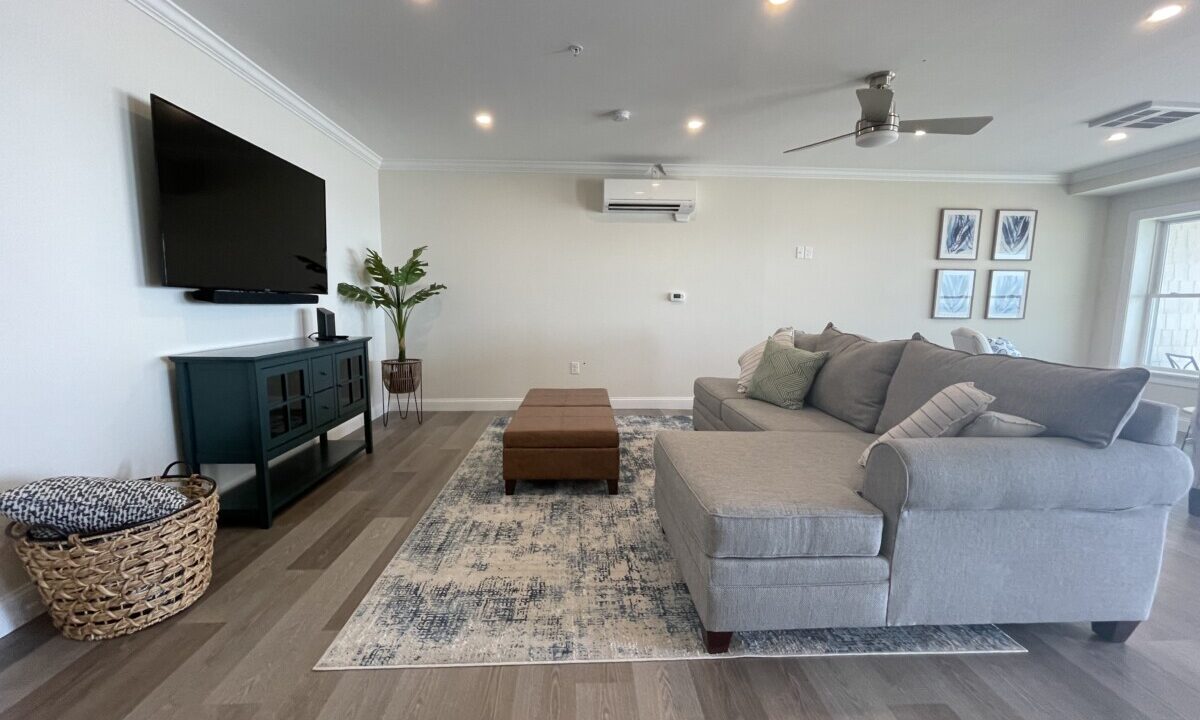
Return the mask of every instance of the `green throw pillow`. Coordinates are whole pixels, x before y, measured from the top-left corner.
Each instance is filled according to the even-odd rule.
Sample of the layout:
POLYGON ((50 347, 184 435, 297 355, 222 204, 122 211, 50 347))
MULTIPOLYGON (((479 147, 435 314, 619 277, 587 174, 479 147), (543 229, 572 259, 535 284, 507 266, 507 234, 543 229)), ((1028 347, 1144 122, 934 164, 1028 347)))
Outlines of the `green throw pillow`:
POLYGON ((747 396, 789 409, 800 409, 820 369, 829 356, 829 352, 812 352, 769 341, 765 348, 763 357, 748 386, 747 396))

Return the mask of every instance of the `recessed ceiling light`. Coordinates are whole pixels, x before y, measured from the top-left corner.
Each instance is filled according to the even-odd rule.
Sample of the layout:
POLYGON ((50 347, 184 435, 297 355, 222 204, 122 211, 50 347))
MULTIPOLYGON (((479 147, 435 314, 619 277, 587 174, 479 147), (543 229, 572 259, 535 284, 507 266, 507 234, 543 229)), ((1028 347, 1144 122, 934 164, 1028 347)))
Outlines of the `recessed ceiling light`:
POLYGON ((1116 132, 1109 136, 1106 141, 1109 142, 1117 142, 1125 140, 1128 136, 1127 133, 1121 132, 1116 132))
POLYGON ((915 131, 914 130, 914 135, 919 137, 927 134, 928 133, 924 130, 919 129, 915 131))
POLYGON ((768 0, 769 4, 778 6, 783 5, 789 2, 791 0, 768 0))
POLYGON ((703 128, 705 124, 704 120, 700 118, 692 118, 687 121, 686 126, 690 131, 697 131, 703 128))
POLYGON ((476 115, 474 119, 477 125, 483 128, 491 128, 493 125, 493 116, 487 112, 481 112, 476 115))
POLYGON ((1154 23, 1160 23, 1178 16, 1183 10, 1183 6, 1179 4, 1170 4, 1161 7, 1152 12, 1147 18, 1147 22, 1154 23))

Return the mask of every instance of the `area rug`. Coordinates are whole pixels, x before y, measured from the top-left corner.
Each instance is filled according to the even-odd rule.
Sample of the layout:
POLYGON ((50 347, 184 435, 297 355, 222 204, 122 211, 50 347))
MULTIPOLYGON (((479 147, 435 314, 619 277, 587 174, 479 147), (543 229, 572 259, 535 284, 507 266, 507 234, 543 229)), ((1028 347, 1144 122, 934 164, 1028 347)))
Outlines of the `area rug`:
MULTIPOLYGON (((620 493, 609 497, 605 482, 518 483, 515 496, 504 496, 501 472, 503 417, 488 427, 315 667, 321 670, 713 658, 701 643, 701 624, 659 525, 653 502, 653 438, 659 430, 690 430, 689 417, 618 416, 621 448, 620 493)), ((1024 648, 997 627, 988 625, 736 633, 729 654, 714 657, 1024 652, 1024 648)))

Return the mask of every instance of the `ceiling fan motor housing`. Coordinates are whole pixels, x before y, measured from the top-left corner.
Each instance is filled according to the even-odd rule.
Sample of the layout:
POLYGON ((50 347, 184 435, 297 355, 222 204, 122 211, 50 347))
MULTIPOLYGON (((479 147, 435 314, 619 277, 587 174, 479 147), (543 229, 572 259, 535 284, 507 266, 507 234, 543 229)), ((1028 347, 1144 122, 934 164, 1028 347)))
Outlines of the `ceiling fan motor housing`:
POLYGON ((899 138, 900 133, 898 116, 894 113, 889 113, 886 122, 881 122, 864 119, 859 120, 856 125, 855 142, 857 146, 867 148, 879 147, 896 142, 899 138))

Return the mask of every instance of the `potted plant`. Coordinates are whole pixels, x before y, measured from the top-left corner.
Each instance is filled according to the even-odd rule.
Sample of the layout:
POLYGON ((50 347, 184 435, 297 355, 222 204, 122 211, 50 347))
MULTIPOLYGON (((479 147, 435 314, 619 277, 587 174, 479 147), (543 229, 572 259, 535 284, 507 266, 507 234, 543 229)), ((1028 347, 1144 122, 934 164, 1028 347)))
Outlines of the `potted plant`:
MULTIPOLYGON (((420 258, 427 246, 415 248, 406 264, 390 269, 376 250, 368 250, 364 265, 367 276, 376 283, 367 289, 348 283, 339 283, 338 288, 339 295, 353 301, 370 305, 383 310, 391 322, 398 341, 397 361, 406 361, 406 329, 410 316, 417 305, 440 293, 447 286, 434 282, 427 287, 410 293, 410 287, 422 280, 426 274, 427 263, 420 258)), ((385 382, 391 392, 412 392, 419 383, 420 374, 402 376, 398 373, 385 373, 385 382)))

